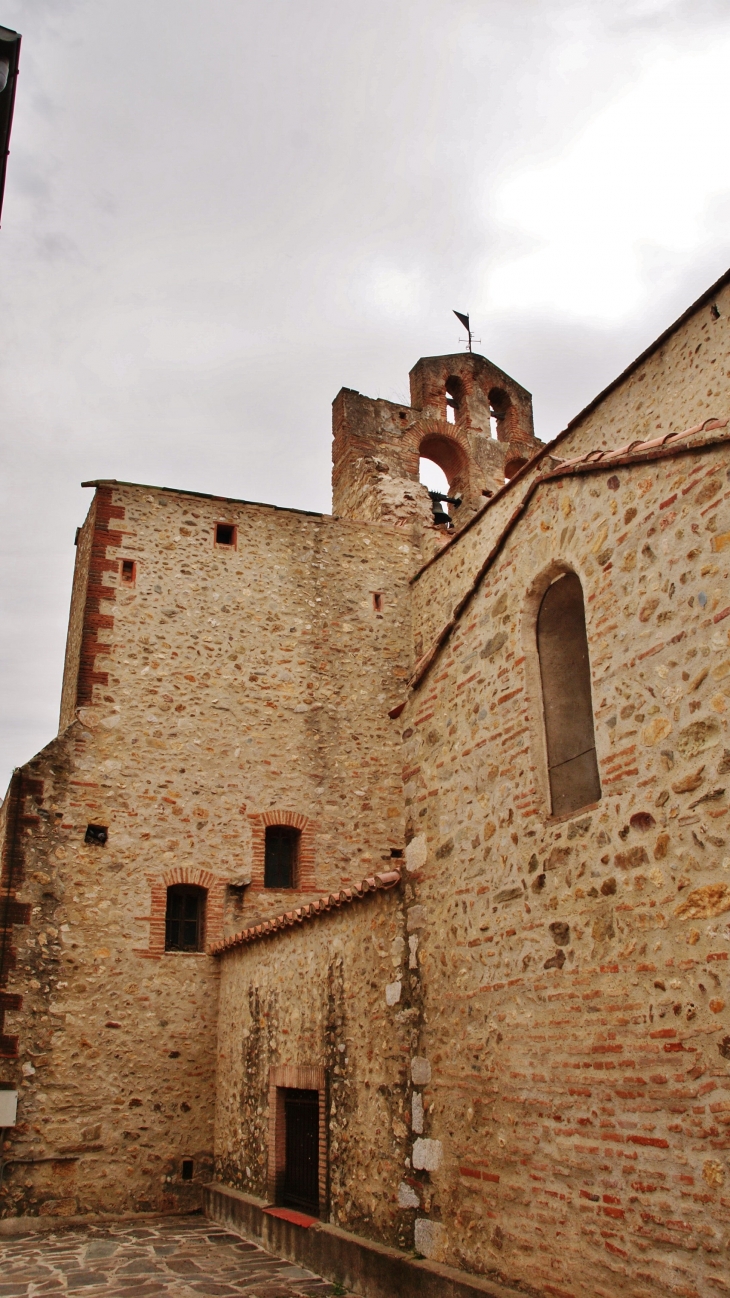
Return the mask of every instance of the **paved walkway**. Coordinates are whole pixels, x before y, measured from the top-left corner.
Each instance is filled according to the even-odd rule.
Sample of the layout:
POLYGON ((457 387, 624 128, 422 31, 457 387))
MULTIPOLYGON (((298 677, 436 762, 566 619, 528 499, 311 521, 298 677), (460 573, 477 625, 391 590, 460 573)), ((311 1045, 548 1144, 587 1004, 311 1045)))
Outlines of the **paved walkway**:
POLYGON ((318 1298, 325 1295, 345 1294, 344 1290, 323 1280, 303 1268, 279 1259, 201 1216, 159 1218, 143 1224, 132 1221, 70 1229, 0 1241, 0 1298, 34 1298, 43 1295, 83 1294, 93 1298, 204 1298, 318 1298))

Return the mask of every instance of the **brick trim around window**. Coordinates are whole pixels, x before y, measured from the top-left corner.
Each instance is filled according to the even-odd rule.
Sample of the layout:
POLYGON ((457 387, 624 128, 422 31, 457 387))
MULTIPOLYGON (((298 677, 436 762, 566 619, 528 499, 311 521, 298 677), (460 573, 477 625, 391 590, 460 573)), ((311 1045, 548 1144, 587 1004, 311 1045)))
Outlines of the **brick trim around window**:
POLYGON ((298 893, 316 892, 314 850, 316 823, 300 813, 280 810, 249 814, 252 836, 252 863, 251 892, 264 891, 265 849, 265 835, 266 827, 272 825, 289 826, 300 830, 300 835, 295 886, 291 891, 298 893))
POLYGON ((319 1163, 318 1168, 319 1196, 319 1218, 324 1221, 328 1220, 328 1180, 326 1071, 323 1067, 311 1066, 284 1065, 270 1067, 269 1079, 268 1165, 267 1170, 267 1195, 272 1205, 280 1202, 286 1159, 286 1131, 284 1093, 286 1089, 317 1090, 319 1097, 319 1163))
POLYGON ((223 927, 226 881, 206 870, 194 867, 178 866, 165 871, 162 875, 147 875, 150 891, 150 914, 136 918, 148 921, 150 926, 148 948, 136 948, 136 953, 144 957, 159 959, 165 955, 165 942, 167 895, 168 888, 176 884, 188 884, 204 888, 207 894, 206 898, 204 928, 204 950, 206 954, 212 945, 220 941, 223 935, 223 927))

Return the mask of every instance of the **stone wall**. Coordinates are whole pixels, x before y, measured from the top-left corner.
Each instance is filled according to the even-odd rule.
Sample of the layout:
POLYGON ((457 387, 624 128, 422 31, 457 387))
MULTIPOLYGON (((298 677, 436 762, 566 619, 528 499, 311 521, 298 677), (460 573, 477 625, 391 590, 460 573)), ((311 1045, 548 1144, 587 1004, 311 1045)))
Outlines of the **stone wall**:
POLYGON ((19 830, 25 869, 19 901, 32 907, 32 924, 12 929, 17 962, 8 976, 4 1031, 18 1046, 0 1056, 1 1078, 22 1081, 19 1124, 7 1151, 2 1210, 7 1214, 169 1208, 193 1204, 211 1169, 217 967, 211 956, 164 951, 166 887, 184 881, 207 889, 207 940, 384 868, 404 842, 399 737, 387 715, 410 670, 409 576, 414 566, 414 547, 400 532, 291 511, 140 487, 102 483, 80 539, 60 736, 20 773, 32 792, 32 815, 19 830), (260 852, 265 822, 304 825, 301 880, 295 890, 265 890, 260 852), (235 545, 215 545, 215 523, 233 525, 235 545), (89 824, 107 829, 106 844, 85 842, 89 824), (181 1181, 182 1158, 194 1159, 194 1183, 181 1181), (134 562, 132 581, 121 582, 121 560, 134 562))
POLYGON ((399 721, 406 749, 407 861, 424 923, 418 953, 424 990, 423 1051, 433 1070, 424 1098, 426 1134, 443 1145, 443 1164, 432 1176, 430 1207, 420 1209, 446 1262, 481 1272, 495 1270, 554 1295, 721 1293, 727 1288, 730 1085, 729 957, 730 595, 730 457, 727 444, 542 484, 399 721), (567 568, 580 575, 585 599, 602 799, 562 821, 550 817, 534 624, 548 582, 567 568))
POLYGON ((428 1174, 410 1168, 411 1098, 415 1090, 411 1076, 411 1059, 418 1059, 421 1024, 421 992, 419 978, 408 970, 413 934, 408 925, 407 889, 370 895, 281 933, 228 951, 220 957, 221 976, 216 1134, 216 1174, 222 1183, 271 1200, 266 1168, 269 1160, 269 1079, 272 1068, 326 1068, 329 1185, 326 1219, 353 1232, 409 1249, 412 1245, 417 1194, 429 1195, 428 1174))

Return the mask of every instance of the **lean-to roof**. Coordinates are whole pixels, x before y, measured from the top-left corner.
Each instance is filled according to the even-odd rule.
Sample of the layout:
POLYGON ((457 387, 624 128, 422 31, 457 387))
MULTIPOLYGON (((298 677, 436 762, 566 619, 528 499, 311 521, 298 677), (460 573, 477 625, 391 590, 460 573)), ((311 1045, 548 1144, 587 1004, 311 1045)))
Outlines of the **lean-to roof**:
POLYGON ((391 889, 400 884, 401 874, 398 870, 375 874, 365 879, 359 884, 322 897, 316 901, 261 922, 214 944, 208 949, 211 955, 221 955, 234 948, 251 943, 307 921, 315 919, 329 911, 362 899, 371 893, 391 889))

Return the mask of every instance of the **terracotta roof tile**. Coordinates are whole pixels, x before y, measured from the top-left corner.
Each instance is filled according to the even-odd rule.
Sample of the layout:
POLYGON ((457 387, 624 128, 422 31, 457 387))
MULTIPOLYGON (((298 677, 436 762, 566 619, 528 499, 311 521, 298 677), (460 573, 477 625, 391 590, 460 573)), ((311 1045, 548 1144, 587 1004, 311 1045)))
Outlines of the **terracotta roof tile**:
POLYGON ((363 898, 369 893, 395 888, 401 881, 400 870, 377 873, 368 877, 352 887, 342 889, 338 893, 325 896, 309 904, 281 914, 213 944, 209 949, 209 954, 220 955, 231 949, 257 940, 319 916, 330 910, 363 898))

